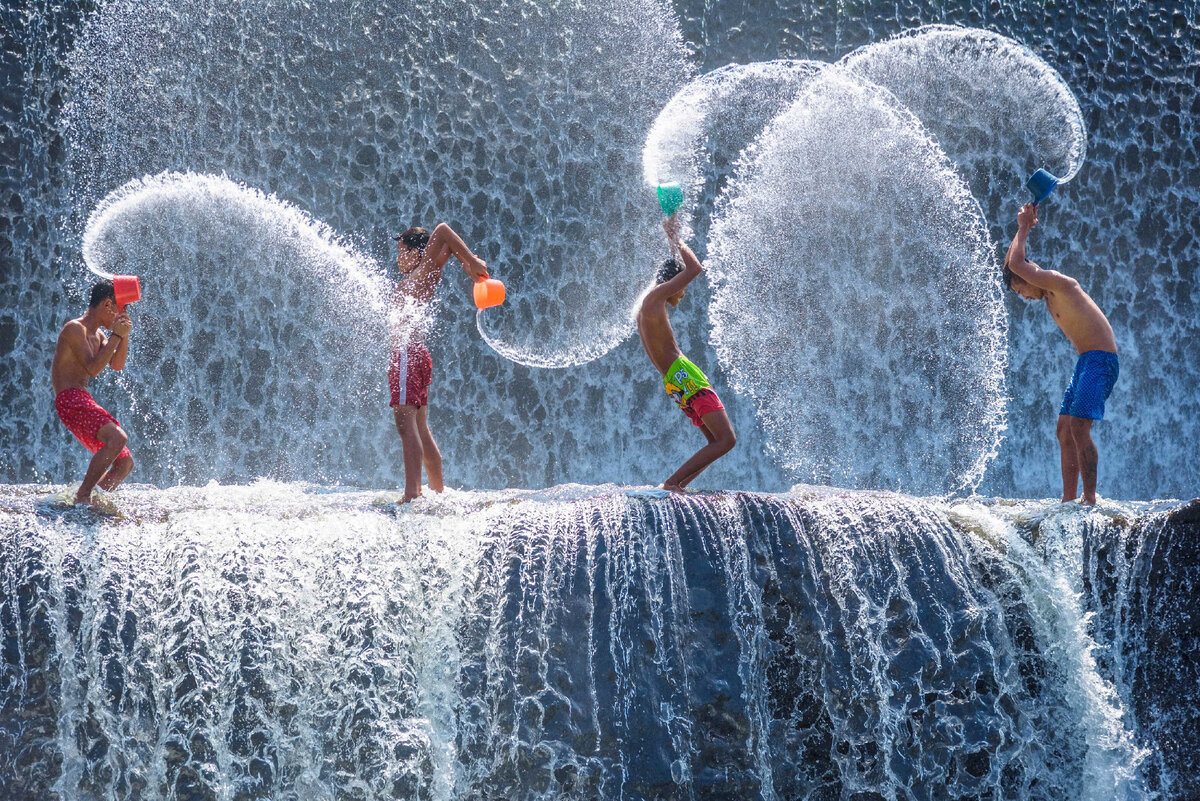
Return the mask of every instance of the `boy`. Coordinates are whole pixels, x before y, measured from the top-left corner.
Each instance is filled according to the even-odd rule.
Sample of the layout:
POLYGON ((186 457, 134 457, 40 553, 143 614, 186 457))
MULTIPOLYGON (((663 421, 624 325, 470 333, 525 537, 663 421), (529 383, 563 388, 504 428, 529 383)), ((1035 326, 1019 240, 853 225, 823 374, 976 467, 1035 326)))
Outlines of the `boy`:
POLYGON ((679 222, 674 214, 663 223, 672 251, 678 256, 662 263, 656 278, 656 285, 643 297, 637 316, 637 327, 647 355, 663 377, 664 389, 704 435, 708 442, 663 483, 662 488, 679 494, 701 472, 719 457, 729 452, 736 443, 736 437, 723 405, 703 372, 680 352, 668 315, 668 305, 673 309, 683 299, 687 285, 701 273, 703 267, 688 246, 679 241, 679 222))
POLYGON ((1064 503, 1077 498, 1079 481, 1082 476, 1084 504, 1095 505, 1098 464, 1098 451, 1089 431, 1094 421, 1103 419, 1105 403, 1120 373, 1114 333, 1105 315, 1075 279, 1055 271, 1043 269, 1026 259, 1025 245, 1030 231, 1038 223, 1036 205, 1029 203, 1021 207, 1018 217, 1018 231, 1009 247, 1004 266, 1004 279, 1007 286, 1026 300, 1043 300, 1056 323, 1071 342, 1079 355, 1059 412, 1056 430, 1059 443, 1064 503))
POLYGON ((75 503, 89 503, 95 486, 111 492, 128 476, 133 466, 133 459, 126 445, 128 437, 115 418, 95 402, 87 390, 88 382, 108 367, 120 371, 125 365, 132 320, 116 303, 112 281, 102 280, 92 287, 87 310, 84 315, 65 324, 59 334, 51 372, 56 412, 65 426, 93 455, 84 478, 75 495, 75 503), (106 336, 99 330, 103 327, 110 330, 111 336, 106 336))
MULTIPOLYGON (((443 491, 442 462, 441 455, 429 429, 427 419, 428 392, 432 376, 432 358, 424 342, 421 322, 411 319, 398 333, 390 361, 388 376, 396 426, 402 442, 405 471, 405 492, 401 503, 410 501, 421 495, 421 471, 424 464, 430 488, 437 492, 443 491)), ((431 234, 423 228, 413 227, 396 237, 398 245, 397 267, 404 279, 396 287, 394 301, 397 305, 410 304, 417 318, 426 314, 442 275, 443 266, 451 256, 456 257, 473 281, 488 277, 486 264, 471 252, 460 237, 446 223, 440 223, 431 234)))

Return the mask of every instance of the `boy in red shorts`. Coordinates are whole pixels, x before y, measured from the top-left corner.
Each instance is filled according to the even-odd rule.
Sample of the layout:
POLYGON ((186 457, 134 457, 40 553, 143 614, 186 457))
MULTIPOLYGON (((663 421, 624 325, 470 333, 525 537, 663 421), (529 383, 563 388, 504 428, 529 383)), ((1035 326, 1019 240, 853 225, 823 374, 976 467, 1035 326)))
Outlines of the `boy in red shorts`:
POLYGON ((388 374, 396 426, 402 441, 405 475, 405 491, 402 502, 410 501, 421 495, 421 472, 424 465, 430 488, 436 492, 443 491, 442 459, 427 422, 428 393, 432 376, 432 358, 424 342, 423 329, 436 288, 441 279, 443 266, 451 256, 456 257, 472 280, 488 277, 486 264, 471 252, 460 237, 446 223, 440 223, 431 234, 423 228, 413 227, 396 237, 398 244, 397 267, 403 279, 397 286, 393 300, 401 320, 393 326, 393 345, 388 374))
POLYGON ((663 483, 662 489, 680 493, 697 475, 718 458, 731 450, 736 443, 736 437, 723 405, 703 372, 682 354, 670 323, 667 307, 675 308, 684 296, 686 286, 701 273, 703 267, 688 246, 679 241, 679 221, 673 215, 663 223, 672 251, 678 256, 662 263, 656 278, 656 285, 643 298, 637 316, 637 327, 647 354, 662 376, 665 390, 704 435, 708 442, 663 483))
POLYGON ((102 280, 91 288, 88 311, 79 318, 67 322, 60 331, 52 366, 51 380, 55 398, 55 408, 61 421, 93 455, 87 471, 75 497, 75 503, 88 503, 96 485, 107 491, 115 489, 129 474, 133 466, 133 459, 126 445, 128 437, 116 419, 95 402, 87 391, 88 381, 108 367, 118 371, 124 368, 128 349, 128 338, 132 323, 128 315, 117 305, 112 281, 102 280), (112 333, 107 337, 101 330, 107 328, 112 333))

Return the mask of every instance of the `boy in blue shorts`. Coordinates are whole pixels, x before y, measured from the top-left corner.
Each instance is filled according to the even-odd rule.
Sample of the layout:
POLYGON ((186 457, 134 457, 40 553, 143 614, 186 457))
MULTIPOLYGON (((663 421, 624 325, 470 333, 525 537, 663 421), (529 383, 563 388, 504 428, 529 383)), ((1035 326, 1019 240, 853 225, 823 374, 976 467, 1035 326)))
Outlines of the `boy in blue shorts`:
POLYGON ((1057 436, 1060 444, 1064 502, 1075 500, 1081 476, 1083 485, 1083 504, 1096 504, 1098 451, 1089 432, 1094 421, 1103 419, 1105 403, 1119 375, 1119 367, 1114 332, 1104 314, 1075 279, 1055 271, 1043 269, 1026 258, 1025 247, 1030 230, 1038 223, 1036 205, 1029 203, 1022 207, 1018 216, 1018 231, 1009 248, 1004 264, 1004 279, 1007 286, 1026 300, 1044 300, 1053 318, 1079 354, 1072 377, 1065 392, 1057 423, 1057 436))
POLYGON ((702 265, 687 245, 679 241, 679 221, 673 215, 663 223, 673 252, 679 256, 663 263, 656 277, 656 285, 643 297, 637 316, 637 327, 647 354, 662 376, 665 391, 704 435, 708 442, 663 483, 663 489, 682 493, 687 484, 715 460, 731 450, 736 443, 736 437, 724 407, 702 370, 683 355, 676 341, 668 314, 668 306, 674 309, 683 298, 686 286, 703 271, 702 265))

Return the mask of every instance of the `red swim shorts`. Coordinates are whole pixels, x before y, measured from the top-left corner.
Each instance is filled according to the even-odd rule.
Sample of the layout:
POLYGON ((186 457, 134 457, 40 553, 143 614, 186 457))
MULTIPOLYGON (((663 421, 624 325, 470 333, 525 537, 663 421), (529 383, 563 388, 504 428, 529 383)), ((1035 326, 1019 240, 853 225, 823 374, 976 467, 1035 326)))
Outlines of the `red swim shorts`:
MULTIPOLYGON (((68 429, 91 453, 95 454, 105 446, 97 438, 98 431, 105 425, 111 423, 120 426, 119 422, 96 402, 87 391, 76 388, 69 388, 59 393, 55 399, 55 408, 61 421, 68 429)), ((117 458, 132 457, 129 449, 124 447, 117 458)))
POLYGON ((683 410, 696 427, 700 427, 702 423, 702 418, 705 414, 725 409, 716 392, 708 387, 696 392, 687 402, 683 410))
POLYGON ((430 353, 423 343, 418 341, 396 348, 391 355, 388 373, 389 385, 391 396, 390 406, 394 407, 402 405, 421 407, 428 405, 428 393, 432 376, 432 359, 430 353))

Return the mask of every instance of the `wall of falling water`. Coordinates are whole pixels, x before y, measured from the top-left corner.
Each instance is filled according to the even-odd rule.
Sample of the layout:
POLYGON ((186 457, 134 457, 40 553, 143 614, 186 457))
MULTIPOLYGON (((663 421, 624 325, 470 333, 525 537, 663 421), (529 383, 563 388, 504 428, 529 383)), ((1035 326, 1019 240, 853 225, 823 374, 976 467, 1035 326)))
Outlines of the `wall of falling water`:
MULTIPOLYGON (((72 3, 13 17, 13 54, 0 73, 15 112, 0 122, 18 157, 1 168, 0 287, 11 301, 0 312, 0 477, 11 482, 61 481, 82 471, 84 455, 53 416, 46 387, 53 331, 79 311, 89 275, 80 268, 83 228, 94 204, 129 181, 171 170, 219 175, 274 196, 330 226, 345 246, 384 266, 391 263, 389 232, 415 221, 453 222, 521 300, 483 316, 483 332, 508 361, 479 336, 461 276, 447 281, 434 327, 435 391, 431 414, 453 483, 472 486, 545 486, 565 481, 651 483, 670 473, 700 442, 661 437, 681 424, 629 335, 628 307, 663 252, 641 173, 641 146, 654 118, 689 79, 734 62, 835 62, 872 52, 907 53, 889 37, 926 24, 953 24, 994 31, 1022 44, 1056 71, 1078 99, 1088 136, 1084 164, 1048 205, 1033 245, 1034 258, 1079 277, 1114 322, 1122 355, 1122 376, 1097 435, 1103 458, 1101 493, 1114 497, 1185 496, 1194 493, 1194 472, 1183 459, 1196 443, 1198 411, 1188 377, 1195 373, 1197 235, 1195 1, 1180 4, 1144 3, 1111 11, 1080 7, 1068 15, 1029 1, 995 5, 795 4, 575 4, 551 13, 538 5, 469 10, 442 26, 436 4, 391 15, 384 7, 258 15, 252 3, 221 11, 202 4, 111 3, 93 17, 72 3), (579 52, 577 32, 611 30, 594 54, 579 52), (558 371, 526 366, 592 356, 608 347, 607 356, 558 371), (420 48, 404 38, 421 30, 420 48)), ((314 417, 318 440, 339 442, 347 457, 317 459, 309 472, 281 447, 265 405, 244 394, 289 369, 272 352, 270 365, 240 358, 258 337, 257 320, 188 369, 198 376, 219 361, 221 403, 265 416, 236 424, 246 450, 209 462, 200 443, 236 441, 206 414, 157 423, 157 405, 212 406, 210 387, 170 396, 179 383, 161 377, 171 350, 137 338, 127 384, 109 377, 96 382, 96 394, 133 433, 141 479, 159 484, 249 480, 258 475, 380 486, 399 479, 398 444, 390 427, 382 367, 354 379, 371 385, 360 406, 335 419, 314 417)), ((1007 298, 1006 430, 979 488, 989 494, 1046 496, 1058 492, 1051 422, 1074 356, 1042 309, 1007 298)), ((709 370, 729 404, 741 445, 704 475, 711 485, 782 489, 797 477, 766 454, 774 441, 710 343, 709 289, 700 284, 674 317, 683 348, 709 370)), ((939 129, 932 115, 917 112, 937 91, 905 100, 962 171, 996 242, 1007 241, 1024 178, 1036 164, 1028 147, 998 156, 978 125, 939 129)), ((708 214, 741 147, 737 127, 722 124, 710 143, 723 146, 707 169, 696 234, 704 246, 708 214)), ((276 303, 270 328, 304 329, 315 343, 338 333, 332 321, 304 319, 276 303)), ((929 80, 929 61, 878 63, 903 79, 895 91, 929 80)), ((323 404, 342 385, 309 384, 323 404)), ((912 487, 901 474, 888 474, 877 485, 912 487)), ((221 319, 210 316, 202 327, 215 338, 221 319)), ((832 430, 853 429, 851 419, 834 416, 832 430)), ((168 302, 181 309, 193 303, 177 291, 168 302)), ((954 483, 941 475, 921 477, 930 485, 954 483)), ((957 87, 980 85, 963 72, 957 87)))
POLYGON ((1130 687, 1096 661, 1078 588, 1083 536, 1029 541, 1041 532, 1114 531, 1102 515, 1043 505, 943 505, 900 496, 808 490, 787 496, 739 495, 657 498, 608 487, 450 494, 396 511, 389 496, 262 481, 250 486, 127 491, 119 520, 55 508, 45 490, 8 489, 0 497, 0 622, 3 628, 0 788, 9 797, 140 798, 643 798, 727 796, 762 798, 1005 796, 1018 799, 1148 797, 1143 767, 1156 745, 1130 729, 1130 687))

